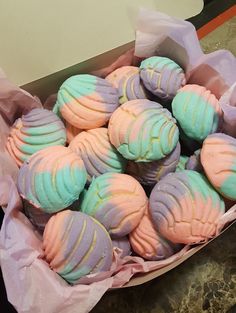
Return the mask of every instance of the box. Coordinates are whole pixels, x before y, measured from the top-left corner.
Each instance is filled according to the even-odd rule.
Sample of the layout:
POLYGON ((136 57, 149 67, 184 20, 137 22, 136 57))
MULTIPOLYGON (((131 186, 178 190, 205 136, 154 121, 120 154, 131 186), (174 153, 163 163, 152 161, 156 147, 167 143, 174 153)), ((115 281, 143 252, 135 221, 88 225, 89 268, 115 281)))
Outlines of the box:
MULTIPOLYGON (((108 66, 120 56, 125 52, 130 51, 132 52, 134 46, 134 42, 130 42, 117 48, 81 63, 74 67, 74 66, 65 70, 58 72, 39 80, 33 82, 24 86, 24 88, 33 94, 37 95, 44 102, 48 95, 55 92, 60 84, 68 77, 76 73, 84 73, 93 72, 100 69, 108 66)), ((204 247, 206 245, 201 245, 186 252, 184 257, 175 261, 161 270, 156 270, 131 279, 129 283, 126 284, 126 288, 127 287, 138 285, 161 275, 178 265, 184 261, 192 255, 204 247)), ((129 59, 130 52, 126 53, 129 59)))
POLYGON ((0 65, 6 73, 7 77, 16 84, 22 86, 67 68, 71 71, 74 65, 123 45, 135 39, 135 28, 138 9, 144 7, 154 10, 158 10, 173 16, 185 19, 197 14, 203 9, 203 0, 179 0, 177 7, 172 0, 125 0, 119 1, 111 0, 91 1, 73 0, 64 1, 60 0, 46 0, 36 1, 28 0, 14 1, 2 0, 0 6, 0 27, 1 49, 0 55, 1 61, 0 65))

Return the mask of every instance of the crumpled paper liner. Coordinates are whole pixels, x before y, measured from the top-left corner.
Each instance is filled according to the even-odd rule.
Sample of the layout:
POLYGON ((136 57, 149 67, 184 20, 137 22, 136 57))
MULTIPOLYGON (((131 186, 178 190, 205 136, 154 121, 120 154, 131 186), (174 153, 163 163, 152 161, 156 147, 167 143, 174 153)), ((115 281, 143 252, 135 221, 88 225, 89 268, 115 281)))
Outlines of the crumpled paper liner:
POLYGON ((235 73, 235 82, 223 95, 220 99, 220 103, 224 116, 223 132, 234 137, 236 137, 236 71, 235 73))
MULTIPOLYGON (((107 272, 89 275, 81 279, 80 285, 70 286, 58 275, 50 269, 46 262, 42 259, 41 236, 34 228, 22 211, 22 203, 15 184, 18 169, 4 148, 9 129, 16 118, 36 107, 41 107, 40 101, 9 82, 0 69, 0 133, 1 137, 0 148, 0 205, 4 208, 5 214, 0 234, 0 261, 9 301, 13 304, 19 313, 50 313, 54 312, 67 313, 84 313, 90 311, 109 288, 118 288, 124 286, 137 273, 148 273, 148 278, 154 270, 155 274, 150 279, 159 275, 165 267, 173 268, 199 250, 202 246, 193 247, 186 246, 179 252, 164 261, 145 261, 139 257, 128 256, 120 260, 121 251, 114 248, 114 257, 111 270, 107 272)), ((218 96, 223 95, 221 103, 224 109, 224 103, 230 106, 235 105, 235 95, 230 88, 233 84, 233 80, 236 70, 235 60, 229 52, 221 51, 205 56, 201 51, 194 28, 190 23, 179 20, 160 13, 143 10, 140 14, 137 33, 135 52, 138 57, 145 57, 157 54, 168 56, 174 59, 185 68, 189 82, 204 82, 205 68, 207 73, 212 75, 206 85, 214 91, 215 86, 221 86, 218 90, 218 96)), ((134 64, 129 51, 125 57, 121 58, 114 64, 95 74, 105 76, 118 66, 134 64)), ((224 227, 236 218, 236 205, 223 215, 219 222, 216 236, 220 233, 224 227)), ((226 121, 225 129, 230 132, 233 128, 234 122, 230 117, 226 121)), ((46 107, 51 107, 55 99, 55 94, 47 100, 46 107)))

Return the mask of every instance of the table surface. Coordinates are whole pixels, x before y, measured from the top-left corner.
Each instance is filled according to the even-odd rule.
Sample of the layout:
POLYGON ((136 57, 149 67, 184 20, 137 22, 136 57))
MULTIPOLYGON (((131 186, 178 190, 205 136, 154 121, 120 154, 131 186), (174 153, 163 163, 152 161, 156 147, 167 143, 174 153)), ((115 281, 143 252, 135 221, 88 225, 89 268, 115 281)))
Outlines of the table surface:
MULTIPOLYGON (((113 291, 106 294, 91 312, 94 313, 129 313, 198 313, 202 312, 217 313, 236 313, 236 242, 235 238, 236 230, 236 224, 234 224, 223 234, 209 245, 181 265, 162 276, 140 286, 113 291)), ((202 49, 207 53, 222 48, 227 49, 236 55, 236 17, 234 17, 210 33, 201 40, 202 49)), ((16 312, 6 300, 6 296, 3 282, 0 276, 0 311, 6 313, 16 312)), ((214 5, 212 10, 203 12, 205 19, 211 19, 214 14, 214 5)), ((196 24, 202 24, 202 19, 195 18, 196 24)), ((230 3, 235 3, 235 1, 227 1, 230 3)))

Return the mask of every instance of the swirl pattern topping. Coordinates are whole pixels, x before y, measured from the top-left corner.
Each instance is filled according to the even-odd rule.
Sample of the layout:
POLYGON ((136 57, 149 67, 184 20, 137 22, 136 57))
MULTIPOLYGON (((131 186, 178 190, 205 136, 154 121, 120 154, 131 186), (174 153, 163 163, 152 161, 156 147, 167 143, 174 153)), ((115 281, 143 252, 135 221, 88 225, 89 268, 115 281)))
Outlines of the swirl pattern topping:
POLYGON ((112 173, 108 173, 100 176, 93 180, 81 204, 81 211, 92 216, 105 226, 110 235, 116 238, 123 237, 128 234, 137 226, 141 219, 147 206, 148 202, 146 195, 142 187, 137 180, 126 174, 112 173))
POLYGON ((204 176, 198 172, 187 170, 182 170, 184 171, 169 174, 157 183, 152 192, 150 198, 150 212, 155 226, 162 236, 175 243, 193 244, 205 241, 215 235, 218 221, 225 211, 225 206, 223 201, 218 194, 208 182, 204 176))
POLYGON ((68 148, 60 146, 55 146, 44 149, 36 153, 26 162, 23 165, 20 169, 17 182, 19 191, 23 198, 27 199, 30 202, 37 207, 48 213, 53 213, 62 210, 70 205, 79 198, 80 192, 84 189, 87 174, 83 162, 80 157, 68 148))
POLYGON ((114 110, 118 107, 119 103, 118 98, 118 91, 106 80, 92 75, 82 74, 80 75, 76 75, 69 78, 62 84, 59 90, 56 103, 54 107, 54 112, 63 117, 70 124, 80 129, 90 129, 100 127, 106 124, 114 110))
POLYGON ((113 114, 110 120, 108 130, 110 141, 125 158, 131 160, 138 162, 149 162, 161 159, 171 153, 176 146, 179 138, 179 132, 175 120, 167 109, 165 109, 158 103, 144 99, 140 100, 131 100, 120 106, 113 114))
POLYGON ((33 154, 38 151, 50 146, 65 145, 66 139, 66 133, 65 128, 61 120, 51 111, 44 109, 37 108, 32 110, 27 114, 16 120, 12 127, 8 138, 6 147, 11 156, 12 156, 18 165, 20 166, 33 154))
POLYGON ((86 275, 109 270, 112 262, 112 245, 110 237, 104 227, 94 219, 80 212, 65 210, 52 216, 46 226, 43 236, 43 243, 44 257, 52 269, 60 275, 68 282, 72 284, 77 284, 80 278, 86 275))
POLYGON ((185 75, 181 67, 169 58, 157 56, 153 56, 142 61, 140 68, 141 69, 140 76, 146 88, 153 94, 164 100, 168 100, 173 98, 181 87, 185 85, 186 82, 185 75))
POLYGON ((75 152, 80 156, 83 161, 88 174, 88 181, 91 181, 92 177, 97 177, 102 174, 109 172, 115 172, 120 173, 124 172, 126 164, 126 160, 122 156, 109 141, 108 132, 107 128, 98 128, 86 131, 83 131, 72 140, 69 146, 70 149, 75 152))

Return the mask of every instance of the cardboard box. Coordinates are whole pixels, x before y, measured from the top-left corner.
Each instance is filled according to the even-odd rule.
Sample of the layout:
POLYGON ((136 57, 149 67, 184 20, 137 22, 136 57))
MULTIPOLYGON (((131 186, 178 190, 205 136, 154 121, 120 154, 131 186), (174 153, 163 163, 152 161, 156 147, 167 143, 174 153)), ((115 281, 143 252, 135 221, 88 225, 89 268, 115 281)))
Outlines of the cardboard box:
MULTIPOLYGON (((108 67, 126 52, 132 50, 134 47, 135 41, 132 41, 121 46, 113 49, 102 54, 96 56, 83 62, 77 64, 71 67, 30 83, 23 86, 23 88, 32 94, 39 96, 42 101, 46 100, 49 95, 56 93, 59 87, 63 81, 72 75, 86 73, 90 73, 108 67)), ((140 274, 133 276, 129 282, 124 285, 124 287, 131 287, 139 285, 149 281, 158 277, 176 267, 182 263, 209 244, 218 237, 218 236, 204 244, 196 246, 188 251, 183 257, 164 267, 163 268, 146 273, 140 274)), ((235 221, 225 229, 220 235, 228 229, 234 223, 236 223, 235 221)))
POLYGON ((0 31, 1 45, 0 54, 1 66, 6 73, 7 77, 16 84, 21 86, 55 73, 64 69, 74 72, 73 66, 78 69, 79 64, 93 57, 135 40, 135 26, 138 9, 142 7, 160 11, 176 17, 186 19, 199 13, 203 7, 203 0, 180 0, 174 6, 172 0, 124 0, 120 1, 112 0, 91 0, 87 1, 73 0, 43 0, 39 1, 25 0, 18 1, 10 0, 1 0, 0 7, 0 31))
MULTIPOLYGON (((43 101, 51 94, 55 93, 58 89, 61 83, 67 78, 72 75, 82 73, 90 73, 92 72, 108 66, 116 60, 120 56, 127 51, 134 47, 134 41, 128 41, 130 42, 121 45, 106 52, 97 55, 84 61, 79 62, 74 65, 70 66, 65 69, 52 73, 42 78, 37 79, 23 85, 20 83, 24 89, 30 92, 31 94, 36 95, 43 101)), ((172 269, 189 258, 195 253, 204 248, 204 246, 210 243, 210 242, 192 249, 182 258, 176 261, 160 270, 156 270, 151 272, 139 275, 132 278, 129 283, 126 284, 125 287, 129 287, 141 284, 157 277, 172 269)))

